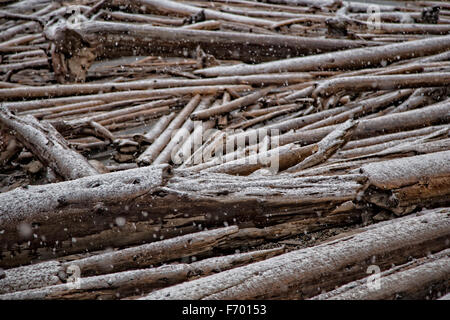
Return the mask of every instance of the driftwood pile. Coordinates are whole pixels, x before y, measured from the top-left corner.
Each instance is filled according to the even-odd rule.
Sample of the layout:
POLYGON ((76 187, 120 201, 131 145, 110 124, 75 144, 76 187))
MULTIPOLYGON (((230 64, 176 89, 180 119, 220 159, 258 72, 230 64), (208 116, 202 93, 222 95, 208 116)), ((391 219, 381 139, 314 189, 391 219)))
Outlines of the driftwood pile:
POLYGON ((336 0, 194 0, 190 1, 158 0, 78 0, 68 1, 1 1, 0 25, 0 299, 433 299, 449 297, 450 277, 450 6, 447 2, 421 1, 374 4, 336 0))

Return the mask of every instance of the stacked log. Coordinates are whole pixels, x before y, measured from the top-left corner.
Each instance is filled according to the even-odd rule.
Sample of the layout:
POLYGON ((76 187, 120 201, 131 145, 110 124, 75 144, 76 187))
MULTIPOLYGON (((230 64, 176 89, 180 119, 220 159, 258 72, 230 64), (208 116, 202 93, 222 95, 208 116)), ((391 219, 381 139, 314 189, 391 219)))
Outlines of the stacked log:
POLYGON ((64 2, 22 1, 0 4, 0 299, 428 299, 446 298, 449 288, 448 266, 450 177, 450 11, 446 3, 415 2, 378 5, 375 17, 370 11, 371 4, 351 1, 257 0, 174 1, 103 1, 73 0, 64 2), (376 266, 382 287, 374 290, 367 270, 376 266))

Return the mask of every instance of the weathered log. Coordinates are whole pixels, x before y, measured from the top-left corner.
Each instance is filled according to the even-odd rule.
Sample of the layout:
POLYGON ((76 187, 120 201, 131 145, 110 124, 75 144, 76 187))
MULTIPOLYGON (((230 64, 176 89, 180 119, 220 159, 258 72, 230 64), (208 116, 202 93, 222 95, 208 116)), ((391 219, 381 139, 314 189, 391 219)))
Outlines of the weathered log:
POLYGON ((349 140, 358 123, 351 120, 347 120, 346 122, 339 126, 318 143, 317 144, 317 151, 312 154, 304 159, 296 165, 288 169, 286 172, 293 172, 305 169, 316 165, 321 163, 325 161, 330 157, 341 147, 349 140))
POLYGON ((382 162, 374 162, 361 167, 360 172, 368 176, 370 184, 382 189, 392 189, 419 183, 427 179, 432 179, 436 177, 450 176, 450 151, 445 151, 430 154, 404 158, 394 159, 382 162))
POLYGON ((188 264, 184 263, 180 264, 166 265, 156 268, 143 269, 132 271, 127 271, 100 276, 83 278, 79 278, 73 283, 68 283, 50 286, 43 288, 16 292, 8 294, 0 295, 0 300, 20 299, 116 299, 138 294, 142 295, 157 288, 165 287, 169 285, 231 269, 257 261, 263 260, 281 254, 284 248, 279 248, 236 254, 227 256, 210 258, 188 264))
POLYGON ((49 261, 46 262, 5 270, 5 277, 0 280, 0 294, 2 294, 38 288, 57 284, 62 282, 58 275, 65 270, 63 267, 58 261, 49 261))
POLYGON ((359 169, 353 171, 362 172, 368 177, 368 184, 371 186, 365 191, 363 196, 364 200, 375 205, 393 212, 398 215, 409 213, 418 207, 425 206, 446 206, 449 202, 450 178, 450 167, 447 162, 450 155, 448 150, 422 155, 366 164, 359 169), (424 164, 422 161, 428 161, 424 164))
MULTIPOLYGON (((449 109, 450 101, 446 100, 426 107, 401 113, 389 114, 375 118, 359 121, 354 133, 353 139, 358 139, 376 136, 377 135, 420 128, 426 125, 449 123, 450 119, 450 111, 449 109)), ((280 146, 294 141, 301 142, 305 144, 314 143, 320 140, 337 127, 335 125, 325 127, 311 130, 299 131, 292 134, 288 133, 278 137, 280 146)))
POLYGON ((95 100, 101 100, 109 102, 130 99, 139 99, 164 98, 168 96, 196 95, 197 94, 215 94, 218 92, 231 89, 238 91, 247 91, 252 88, 247 85, 233 85, 225 86, 219 85, 217 86, 200 86, 190 87, 148 90, 135 90, 123 92, 117 92, 98 94, 78 96, 54 98, 37 100, 6 102, 3 105, 13 111, 22 111, 33 110, 45 107, 49 107, 72 103, 95 100))
POLYGON ((430 55, 443 52, 450 48, 450 36, 445 36, 428 39, 422 39, 414 41, 409 41, 398 44, 393 44, 369 48, 362 48, 339 51, 341 52, 328 53, 305 57, 282 60, 254 65, 249 65, 221 66, 194 71, 197 74, 210 77, 225 75, 242 75, 294 71, 298 72, 318 70, 341 69, 353 69, 365 66, 369 64, 373 66, 396 61, 413 57, 430 55))
POLYGON ((408 88, 427 87, 446 86, 450 85, 450 73, 444 73, 438 72, 436 73, 425 73, 401 75, 366 76, 346 77, 337 78, 323 82, 313 91, 312 96, 314 98, 319 97, 326 97, 342 90, 361 91, 399 89, 408 88))
POLYGON ((89 164, 85 158, 70 148, 64 139, 56 130, 53 126, 45 122, 38 122, 33 116, 19 117, 14 115, 6 108, 0 106, 0 122, 8 128, 16 133, 17 137, 23 145, 27 147, 40 161, 48 166, 64 179, 70 180, 97 174, 97 171, 89 164))
POLYGON ((382 95, 367 99, 359 100, 345 105, 349 110, 343 112, 336 115, 331 116, 325 119, 317 121, 313 123, 308 125, 303 126, 298 130, 309 130, 335 124, 340 123, 348 119, 354 118, 358 118, 366 114, 366 113, 370 113, 389 105, 396 101, 401 99, 408 95, 413 91, 408 89, 406 90, 401 90, 387 93, 382 95))
MULTIPOLYGON (((334 209, 336 205, 355 198, 364 185, 365 178, 361 175, 290 179, 263 176, 253 177, 241 177, 222 174, 183 174, 172 178, 164 188, 164 173, 168 167, 144 167, 144 168, 122 171, 51 185, 31 187, 27 190, 17 190, 1 194, 1 211, 3 219, 0 225, 4 232, 0 238, 3 250, 14 252, 17 245, 23 243, 22 251, 44 247, 52 247, 55 242, 67 241, 73 248, 67 247, 63 250, 55 249, 59 255, 87 250, 100 250, 110 246, 116 246, 154 241, 160 237, 171 237, 193 232, 199 228, 221 226, 225 223, 261 227, 289 221, 312 217, 317 217, 317 212, 324 214, 334 209), (19 233, 15 230, 18 226, 25 232, 19 233), (150 177, 142 183, 143 176, 150 177), (30 199, 25 202, 16 199, 30 199), (30 242, 25 242, 34 234, 30 242), (88 187, 100 184, 97 188, 88 187)), ((21 260, 8 257, 5 261, 8 265, 21 260)))
POLYGON ((342 147, 342 152, 349 150, 366 147, 388 142, 393 142, 405 139, 414 139, 421 136, 431 134, 446 128, 448 127, 445 124, 440 126, 430 126, 414 130, 407 131, 389 134, 382 135, 374 137, 362 139, 357 140, 348 142, 345 146, 342 147))
POLYGON ((220 77, 212 79, 156 79, 131 81, 120 83, 110 82, 112 83, 92 83, 61 85, 50 85, 43 87, 36 87, 0 89, 0 97, 5 99, 22 98, 33 98, 44 97, 48 98, 55 97, 88 94, 94 94, 100 92, 104 93, 116 91, 141 90, 171 88, 179 87, 213 85, 232 85, 245 84, 249 85, 270 84, 291 84, 304 82, 312 79, 312 76, 306 73, 288 73, 284 74, 278 74, 258 75, 242 76, 220 77))
MULTIPOLYGON (((67 255, 104 250, 114 247, 120 248, 158 241, 179 236, 185 234, 195 233, 202 229, 204 223, 209 221, 202 214, 186 218, 169 217, 163 224, 156 224, 152 221, 126 222, 124 226, 116 227, 94 234, 83 237, 76 238, 76 243, 69 239, 58 243, 58 246, 53 248, 45 247, 31 249, 25 245, 17 246, 11 251, 4 251, 1 263, 2 267, 12 268, 32 262, 44 261, 58 257, 67 257, 67 255)), ((328 215, 310 214, 303 215, 303 210, 300 215, 286 216, 287 210, 282 214, 277 214, 262 224, 250 220, 238 222, 242 227, 237 233, 231 235, 224 241, 220 242, 216 250, 210 253, 205 253, 201 256, 209 256, 223 250, 227 252, 245 249, 264 244, 268 241, 273 241, 329 228, 360 224, 363 211, 357 208, 349 209, 328 215)), ((341 176, 337 179, 332 179, 333 183, 339 183, 349 181, 341 176)), ((219 227, 228 222, 223 222, 219 227)), ((332 207, 327 210, 334 210, 332 207)))
POLYGON ((108 203, 122 203, 118 211, 125 213, 122 207, 136 197, 156 189, 163 185, 170 167, 166 165, 118 172, 102 175, 96 175, 71 181, 41 186, 31 186, 26 189, 17 189, 0 195, 0 224, 3 232, 0 236, 2 250, 13 243, 31 240, 37 240, 42 242, 67 239, 73 236, 94 232, 103 228, 108 228, 110 223, 114 224, 119 214, 115 215, 107 210, 108 203), (91 230, 85 228, 88 224, 97 225, 91 230))
POLYGON ((60 54, 53 57, 53 69, 63 68, 69 74, 64 77, 74 80, 83 80, 86 72, 93 60, 92 54, 98 57, 115 57, 127 55, 165 55, 185 57, 189 51, 194 52, 199 45, 206 54, 210 54, 219 59, 231 59, 248 62, 259 62, 288 57, 314 53, 318 51, 329 51, 359 47, 368 44, 360 41, 308 38, 274 35, 264 35, 216 31, 194 30, 179 28, 171 28, 142 25, 94 21, 87 21, 75 27, 71 26, 48 28, 46 32, 47 37, 53 41, 60 54), (66 47, 69 43, 77 41, 82 47, 75 50, 66 47), (71 68, 72 63, 79 63, 85 61, 84 71, 77 68, 71 68), (182 38, 183 47, 179 46, 182 38), (215 41, 211 42, 212 37, 215 41))
POLYGON ((282 298, 309 298, 321 290, 326 290, 335 286, 358 278, 365 273, 367 266, 375 261, 381 269, 393 263, 405 263, 410 256, 417 257, 422 257, 428 252, 435 252, 446 248, 445 240, 450 236, 450 219, 448 215, 448 209, 441 209, 398 221, 392 221, 388 224, 377 227, 337 240, 313 247, 295 251, 260 262, 164 289, 153 292, 142 299, 259 299, 282 298))
POLYGON ((196 112, 192 113, 191 119, 196 120, 202 120, 219 115, 230 112, 237 109, 244 107, 256 102, 259 99, 267 94, 275 88, 273 87, 267 87, 243 97, 239 98, 227 103, 225 103, 219 106, 210 108, 209 109, 196 112))
POLYGON ((315 300, 375 300, 398 299, 420 299, 429 298, 433 294, 448 290, 449 285, 450 267, 450 263, 449 250, 447 249, 419 260, 395 267, 379 274, 379 278, 375 280, 369 277, 349 283, 342 287, 324 294, 314 297, 315 300))
MULTIPOLYGON (((388 158, 408 156, 412 154, 417 155, 442 151, 447 151, 450 139, 447 139, 449 130, 448 128, 443 128, 424 136, 388 142, 366 148, 362 148, 363 154, 357 154, 362 149, 353 150, 354 157, 350 157, 350 160, 365 159, 381 159, 384 157, 388 158)), ((347 157, 353 152, 347 152, 347 157)))
POLYGON ((238 232, 238 226, 229 227, 199 232, 164 240, 111 252, 96 255, 74 261, 64 263, 63 266, 75 265, 79 267, 82 276, 103 274, 117 272, 132 269, 138 269, 152 266, 160 263, 167 262, 196 255, 200 255, 212 250, 232 234, 238 232))
MULTIPOLYGON (((179 127, 174 135, 172 131, 172 136, 170 140, 161 152, 155 159, 153 162, 155 164, 159 164, 173 162, 175 152, 181 147, 184 142, 188 139, 191 132, 194 128, 194 122, 188 117, 180 128, 179 127)), ((193 113, 202 111, 206 109, 210 106, 213 96, 209 96, 203 98, 199 103, 197 107, 194 109, 193 113)))
POLYGON ((141 154, 137 160, 138 164, 151 164, 159 155, 164 148, 169 142, 175 130, 177 130, 183 124, 200 102, 201 98, 201 95, 195 95, 191 100, 175 118, 171 122, 161 135, 141 154))
MULTIPOLYGON (((311 155, 318 150, 316 145, 312 145, 304 147, 292 143, 278 148, 274 148, 268 151, 256 153, 256 154, 223 163, 203 170, 205 172, 213 172, 240 175, 247 175, 262 168, 267 168, 273 174, 296 165, 311 155)), ((195 168, 188 168, 191 170, 195 170, 195 168)), ((219 158, 219 161, 223 159, 219 158)))

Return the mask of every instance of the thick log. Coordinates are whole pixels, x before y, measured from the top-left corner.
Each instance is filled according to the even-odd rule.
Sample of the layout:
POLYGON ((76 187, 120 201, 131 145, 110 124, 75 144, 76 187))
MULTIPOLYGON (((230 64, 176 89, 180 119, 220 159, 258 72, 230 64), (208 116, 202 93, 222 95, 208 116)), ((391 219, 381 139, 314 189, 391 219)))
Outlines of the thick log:
POLYGON ((6 108, 0 107, 0 122, 15 133, 20 142, 25 146, 44 164, 48 166, 64 179, 70 180, 97 174, 97 171, 89 164, 85 158, 70 148, 64 139, 56 130, 53 126, 45 122, 38 122, 33 116, 19 117, 14 115, 6 108))
MULTIPOLYGON (((92 252, 100 250, 108 250, 113 247, 120 248, 169 239, 185 234, 195 233, 202 229, 204 224, 208 224, 208 215, 197 215, 186 219, 177 217, 169 217, 162 225, 151 221, 126 222, 124 226, 114 227, 95 234, 77 238, 75 243, 70 239, 59 242, 58 246, 53 248, 43 247, 30 249, 27 245, 16 246, 13 251, 5 251, 1 261, 2 268, 12 268, 32 262, 44 261, 58 257, 66 257, 73 254, 82 254, 87 251, 92 252)), ((287 211, 292 213, 292 209, 270 217, 263 223, 242 219, 235 221, 243 227, 236 233, 232 234, 218 245, 217 250, 202 254, 202 256, 209 256, 223 250, 227 252, 249 248, 263 244, 268 241, 272 242, 277 240, 296 236, 302 233, 309 233, 333 227, 339 227, 353 225, 361 222, 362 212, 359 208, 348 209, 328 215, 307 214, 305 210, 298 211, 294 210, 294 216, 286 215, 287 211)), ((335 183, 340 183, 348 180, 340 178, 331 180, 335 183)), ((235 222, 229 220, 215 226, 220 227, 224 224, 235 222)), ((334 211, 334 207, 325 210, 334 211)))
POLYGON ((392 189, 414 184, 418 183, 427 179, 432 179, 438 177, 450 176, 450 151, 444 151, 435 153, 404 158, 394 159, 381 162, 374 162, 369 164, 363 165, 359 171, 368 176, 370 184, 382 189, 392 189))
POLYGON ((364 200, 378 206, 389 210, 398 215, 406 214, 421 206, 445 206, 449 204, 450 186, 450 168, 449 163, 450 151, 443 151, 411 157, 407 157, 379 162, 375 162, 364 165, 358 170, 353 170, 356 172, 361 172, 368 176, 371 187, 367 189, 364 195, 364 200))
POLYGON ((365 273, 367 267, 375 261, 381 269, 394 263, 405 263, 410 256, 417 257, 423 257, 428 251, 435 252, 446 248, 445 240, 450 237, 450 218, 448 214, 448 209, 441 209, 397 221, 395 220, 387 224, 372 228, 350 236, 320 245, 295 251, 263 261, 164 289, 153 292, 142 299, 148 300, 159 299, 262 299, 285 298, 307 298, 313 296, 318 290, 326 290, 335 286, 358 278, 365 273))
POLYGON ((433 294, 448 290, 450 284, 448 280, 450 276, 450 253, 448 249, 443 251, 416 261, 407 263, 382 272, 377 283, 370 277, 365 278, 349 283, 342 287, 324 294, 314 297, 313 300, 365 300, 418 299, 431 298, 433 294))
POLYGON ((135 90, 123 92, 117 92, 79 96, 63 97, 37 100, 6 102, 3 105, 13 111, 19 111, 19 112, 38 109, 45 107, 59 106, 65 104, 97 100, 101 100, 106 102, 110 102, 131 99, 149 99, 161 97, 174 96, 205 94, 205 95, 214 94, 221 91, 232 89, 236 91, 247 91, 251 89, 251 87, 247 85, 227 85, 225 86, 219 85, 217 86, 199 86, 189 87, 148 90, 135 90))
POLYGON ((204 69, 195 71, 195 73, 208 77, 230 75, 240 75, 257 74, 279 72, 299 72, 319 70, 339 69, 340 70, 361 68, 368 65, 375 66, 414 57, 430 55, 443 52, 450 48, 450 36, 444 36, 427 39, 423 39, 388 45, 369 48, 362 48, 345 50, 338 52, 321 54, 305 57, 282 60, 254 65, 248 65, 222 66, 204 69))
POLYGON ((62 262, 53 260, 27 266, 9 269, 5 271, 5 277, 0 280, 0 293, 7 293, 44 287, 66 282, 68 276, 69 270, 75 267, 80 271, 78 276, 83 277, 123 271, 131 269, 140 269, 179 259, 184 260, 192 256, 199 255, 204 256, 211 253, 213 249, 222 245, 229 236, 238 232, 238 228, 234 226, 195 233, 153 243, 106 253, 98 254, 92 256, 71 261, 62 262))
POLYGON ((42 242, 67 239, 73 236, 94 232, 105 228, 109 228, 109 224, 117 223, 116 218, 121 215, 108 212, 108 204, 116 203, 120 207, 118 211, 125 213, 123 207, 134 198, 155 190, 165 183, 169 167, 165 165, 124 171, 101 175, 96 175, 71 181, 39 186, 31 186, 25 189, 17 189, 1 194, 0 217, 0 226, 4 231, 0 236, 2 250, 14 242, 35 241, 42 242), (86 228, 89 224, 93 224, 93 229, 86 228))
POLYGON ((156 268, 143 269, 116 273, 106 275, 83 278, 78 278, 78 282, 55 285, 43 288, 0 295, 0 300, 21 299, 109 299, 116 299, 138 294, 142 295, 152 290, 185 281, 191 279, 205 276, 251 263, 256 261, 260 261, 281 254, 284 248, 279 248, 236 254, 227 256, 210 258, 189 264, 184 263, 180 264, 166 265, 156 268))
MULTIPOLYGON (((155 159, 153 162, 155 164, 159 164, 173 162, 175 159, 175 153, 189 137, 190 133, 194 128, 194 122, 189 116, 183 124, 177 131, 174 135, 172 131, 172 136, 170 140, 161 152, 155 159)), ((209 96, 203 98, 195 109, 191 115, 196 112, 200 112, 210 107, 212 101, 214 97, 213 96, 209 96)))
POLYGON ((53 69, 69 72, 64 77, 74 80, 84 80, 86 72, 93 60, 91 56, 104 57, 116 57, 128 55, 160 55, 186 57, 186 53, 194 52, 199 45, 206 54, 210 54, 219 59, 236 60, 253 63, 294 56, 352 48, 364 46, 366 42, 359 41, 326 39, 275 35, 265 35, 217 31, 195 30, 180 28, 157 27, 148 25, 141 25, 94 21, 87 21, 75 27, 67 26, 47 29, 46 36, 54 42, 58 54, 53 57, 53 69), (85 63, 84 71, 77 68, 70 68, 75 63, 85 63), (80 43, 78 47, 74 50, 65 47, 72 42, 80 43), (214 42, 209 41, 214 37, 214 42), (75 53, 72 57, 69 53, 75 53))
POLYGON ((137 269, 149 267, 161 263, 203 254, 212 250, 226 240, 232 234, 238 232, 238 226, 229 227, 194 233, 182 236, 124 249, 107 253, 100 254, 70 262, 66 262, 63 266, 75 265, 79 267, 82 276, 103 274, 117 272, 132 269, 137 269))
MULTIPOLYGON (((30 188, 26 190, 17 190, 1 194, 1 227, 4 231, 0 238, 3 250, 15 252, 15 247, 22 242, 21 251, 44 247, 51 248, 55 242, 72 241, 72 245, 60 251, 56 245, 57 254, 87 250, 100 250, 110 246, 118 246, 153 241, 161 237, 171 237, 193 232, 205 227, 223 226, 224 223, 262 227, 293 220, 316 217, 318 212, 324 215, 343 202, 355 199, 366 178, 360 175, 290 179, 263 176, 253 177, 241 177, 222 174, 183 174, 171 179, 164 188, 164 176, 167 166, 153 168, 148 167, 110 173, 63 183, 30 188), (17 233, 18 225, 23 232, 17 233), (141 177, 148 177, 143 183, 141 177), (31 242, 25 242, 32 236, 31 242)), ((6 258, 5 265, 22 259, 6 258)))
POLYGON ((398 100, 399 100, 410 94, 413 92, 409 89, 405 90, 402 90, 391 92, 378 96, 371 98, 360 100, 347 104, 346 106, 349 110, 343 112, 338 114, 302 127, 298 130, 309 130, 335 124, 340 123, 348 119, 354 118, 352 119, 358 118, 368 113, 372 113, 377 110, 386 106, 390 105, 398 100))
POLYGON ((61 280, 58 275, 59 273, 64 271, 63 265, 56 261, 49 261, 46 262, 5 270, 5 277, 0 279, 0 294, 4 294, 19 291, 27 290, 61 283, 61 280))
POLYGON ((150 131, 141 136, 137 135, 134 136, 139 140, 140 139, 141 139, 149 143, 153 143, 167 127, 171 121, 175 118, 177 114, 175 113, 169 113, 171 114, 162 117, 156 122, 150 131))

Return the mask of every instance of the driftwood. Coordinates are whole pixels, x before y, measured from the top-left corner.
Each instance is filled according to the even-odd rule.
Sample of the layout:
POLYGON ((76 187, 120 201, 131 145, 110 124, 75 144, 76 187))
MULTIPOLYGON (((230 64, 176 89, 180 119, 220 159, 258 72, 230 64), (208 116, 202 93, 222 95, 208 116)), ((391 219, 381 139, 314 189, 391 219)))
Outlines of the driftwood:
POLYGON ((161 117, 151 130, 141 137, 142 136, 134 136, 138 139, 141 139, 147 142, 152 143, 154 142, 167 127, 171 121, 175 118, 176 114, 174 113, 169 114, 169 115, 161 117))
POLYGON ((310 248, 295 251, 257 263, 168 288, 156 291, 146 296, 145 299, 257 299, 280 298, 306 298, 316 294, 320 290, 325 290, 346 281, 355 279, 364 274, 372 259, 380 268, 384 268, 392 263, 403 263, 407 261, 409 256, 422 256, 427 251, 435 252, 446 248, 445 241, 449 237, 450 228, 448 210, 438 210, 399 221, 391 221, 387 224, 337 240, 310 248), (340 271, 336 277, 331 274, 336 274, 336 270, 340 271), (428 248, 424 247, 424 243, 428 243, 428 248))
POLYGON ((400 91, 390 92, 383 95, 371 98, 358 101, 351 104, 347 104, 347 108, 348 110, 319 121, 313 123, 308 125, 303 126, 298 130, 309 130, 339 123, 352 118, 354 119, 363 116, 368 113, 373 112, 391 104, 403 98, 411 93, 411 90, 398 90, 400 91))
POLYGON ((200 102, 201 98, 200 95, 196 95, 171 122, 162 134, 154 141, 152 145, 145 150, 139 157, 137 160, 138 163, 145 164, 151 164, 159 155, 164 148, 169 142, 174 131, 181 127, 183 124, 200 102))
MULTIPOLYGON (((112 173, 106 176, 96 175, 71 181, 41 186, 35 186, 24 189, 16 189, 10 192, 1 194, 1 226, 4 231, 1 236, 2 249, 17 241, 29 241, 36 233, 38 239, 51 242, 57 239, 63 240, 69 238, 77 233, 75 229, 82 231, 88 221, 101 227, 96 220, 102 216, 103 209, 107 210, 107 202, 122 201, 121 207, 135 197, 144 194, 161 186, 167 176, 168 166, 159 166, 112 173), (40 231, 33 230, 32 226, 38 227, 40 231), (91 212, 91 216, 87 217, 86 212, 91 212), (68 221, 79 221, 75 224, 68 221), (24 231, 18 233, 17 228, 24 231)), ((109 213, 103 217, 107 219, 105 227, 114 222, 116 218, 109 213)))
POLYGON ((0 294, 3 294, 12 292, 32 289, 60 283, 62 283, 58 275, 59 273, 64 271, 64 268, 56 261, 49 261, 42 263, 6 270, 4 276, 0 281, 0 294))
POLYGON ((213 230, 195 233, 153 243, 111 252, 96 255, 71 261, 64 262, 53 260, 33 265, 23 267, 8 269, 5 274, 4 278, 0 280, 0 293, 6 293, 26 290, 53 285, 65 282, 68 276, 68 270, 76 268, 80 270, 78 277, 83 277, 121 271, 129 269, 138 269, 148 267, 162 263, 180 259, 184 260, 189 257, 201 254, 203 256, 210 251, 221 244, 226 238, 238 231, 237 226, 213 230), (31 274, 34 279, 29 279, 31 274))
MULTIPOLYGON (((172 178, 169 183, 164 184, 167 166, 157 166, 123 171, 40 187, 31 187, 27 190, 16 190, 1 194, 3 206, 1 227, 4 232, 1 236, 2 248, 15 251, 14 246, 28 240, 33 235, 35 240, 24 244, 22 251, 47 246, 51 243, 72 240, 72 248, 82 251, 87 249, 98 250, 105 246, 116 246, 120 244, 132 244, 141 241, 152 241, 198 230, 198 223, 202 227, 223 226, 224 223, 251 225, 261 227, 297 219, 317 217, 317 211, 328 212, 342 202, 354 199, 362 188, 365 178, 358 175, 337 177, 305 178, 285 180, 274 177, 264 177, 265 182, 261 182, 261 177, 238 177, 221 174, 190 174, 172 178), (17 233, 16 226, 20 226, 27 232, 17 233), (99 185, 95 194, 89 185, 99 185), (205 215, 201 213, 212 211, 219 213, 205 215), (120 236, 133 230, 129 237, 120 236), (137 229, 141 228, 145 232, 139 233, 137 229), (63 184, 69 184, 66 190, 63 184), (124 220, 129 224, 122 225, 124 220), (320 199, 316 198, 319 191, 320 199), (335 183, 342 180, 342 184, 335 183), (125 213, 123 207, 128 208, 125 213), (16 199, 29 199, 20 201, 16 199)), ((59 250, 57 245, 56 252, 63 254, 70 249, 59 250)))
POLYGON ((88 163, 84 157, 69 148, 65 140, 50 124, 43 122, 38 122, 33 116, 21 117, 15 116, 5 108, 0 108, 0 122, 8 128, 16 133, 16 135, 23 145, 27 147, 41 162, 47 165, 63 178, 70 180, 97 174, 97 171, 88 163))
MULTIPOLYGON (((188 117, 183 124, 174 135, 173 133, 170 141, 152 163, 159 164, 171 162, 172 159, 174 159, 174 155, 176 152, 188 138, 190 133, 194 128, 194 122, 188 117)), ((206 97, 201 100, 191 115, 197 112, 201 112, 209 107, 213 97, 212 96, 206 97)))
POLYGON ((50 107, 65 104, 96 100, 101 100, 110 102, 123 100, 144 98, 145 99, 166 97, 171 95, 180 96, 178 95, 215 94, 221 91, 232 89, 239 91, 247 91, 250 87, 246 85, 236 85, 224 86, 221 85, 217 86, 201 86, 163 89, 149 90, 135 90, 124 92, 118 92, 98 94, 78 96, 53 98, 42 100, 33 100, 17 102, 5 102, 3 105, 13 111, 22 111, 33 110, 46 107, 50 107))
MULTIPOLYGON (((446 101, 432 105, 419 109, 400 113, 390 114, 372 119, 364 120, 359 121, 357 127, 354 132, 353 139, 358 139, 404 130, 416 129, 424 126, 424 124, 432 124, 449 123, 450 115, 448 108, 450 102, 446 101)), ((337 127, 334 125, 307 131, 301 131, 291 134, 289 133, 279 136, 279 144, 282 145, 296 141, 300 141, 306 144, 315 142, 321 139, 337 127)))
POLYGON ((263 299, 336 298, 437 299, 448 294, 448 265, 449 132, 450 4, 427 1, 385 5, 339 0, 285 0, 141 1, 106 0, 56 3, 45 0, 0 1, 0 53, 0 201, 0 299, 135 299, 146 296, 190 298, 263 299), (376 292, 367 290, 368 270, 378 266, 387 285, 376 292), (291 253, 271 259, 283 251, 283 243, 291 253))
POLYGON ((186 52, 193 51, 199 46, 207 53, 219 59, 234 59, 249 62, 258 62, 291 56, 296 56, 319 51, 332 51, 338 49, 360 47, 365 43, 354 41, 341 41, 329 39, 316 39, 282 36, 261 35, 200 30, 192 30, 180 28, 170 28, 118 23, 91 21, 82 24, 78 27, 62 27, 50 28, 46 31, 47 37, 54 42, 59 54, 54 56, 52 63, 55 69, 63 69, 67 73, 59 80, 63 82, 66 78, 74 80, 82 80, 86 77, 84 71, 70 66, 81 61, 86 71, 96 57, 111 57, 130 54, 172 55, 184 57, 186 52), (76 54, 72 56, 68 55, 73 49, 64 47, 67 43, 78 42, 82 47, 76 49, 76 54), (183 49, 179 49, 179 39, 183 39, 183 49), (214 36, 214 43, 208 40, 214 36), (258 52, 257 56, 253 52, 258 52), (107 32, 108 36, 103 35, 107 32))
POLYGON ((443 36, 430 39, 412 41, 404 43, 368 48, 364 48, 345 50, 339 52, 322 54, 306 57, 283 60, 255 65, 241 65, 222 67, 220 66, 196 71, 195 73, 210 77, 215 76, 256 74, 276 72, 298 72, 318 70, 337 69, 352 69, 365 66, 369 64, 374 65, 379 65, 382 61, 387 62, 392 62, 407 58, 435 54, 448 50, 450 43, 450 36, 443 36))
POLYGON ((379 283, 379 289, 371 278, 366 278, 349 283, 342 287, 327 293, 314 297, 314 299, 321 300, 325 299, 330 300, 364 300, 409 299, 416 299, 423 296, 430 296, 430 293, 435 293, 448 290, 449 285, 448 280, 450 273, 450 265, 449 250, 447 249, 415 262, 411 262, 395 267, 380 274, 379 283))
POLYGON ((366 76, 342 78, 339 78, 327 81, 319 85, 312 94, 313 97, 324 96, 328 96, 342 90, 347 90, 358 91, 395 89, 406 88, 425 87, 448 86, 450 83, 450 73, 419 73, 421 74, 403 75, 366 76))
POLYGON ((323 162, 336 152, 339 148, 345 144, 350 138, 354 130, 358 123, 352 120, 348 120, 343 124, 338 127, 323 139, 317 143, 317 151, 303 160, 298 164, 288 169, 287 172, 293 172, 311 167, 323 162))
POLYGON ((438 203, 448 203, 449 191, 449 184, 450 168, 449 164, 450 151, 443 151, 417 156, 372 163, 363 166, 357 171, 365 174, 369 178, 368 182, 373 188, 367 191, 365 196, 368 201, 384 208, 387 208, 397 214, 402 214, 410 212, 418 206, 425 205, 429 202, 438 203))
POLYGON ((113 252, 101 254, 71 262, 66 262, 64 266, 75 265, 79 267, 83 276, 88 275, 102 274, 147 267, 160 263, 196 255, 200 255, 211 250, 230 235, 238 231, 237 226, 227 227, 228 228, 217 229, 195 233, 156 242, 135 247, 132 247, 113 252))
POLYGON ((157 268, 142 269, 133 271, 128 271, 93 277, 79 278, 78 282, 62 284, 47 287, 40 289, 21 291, 9 294, 0 295, 0 300, 21 299, 112 299, 123 298, 132 295, 141 294, 159 288, 191 279, 212 274, 241 266, 253 262, 265 259, 280 254, 284 248, 274 248, 276 249, 263 250, 220 257, 211 258, 188 264, 184 263, 180 264, 165 265, 157 268))

